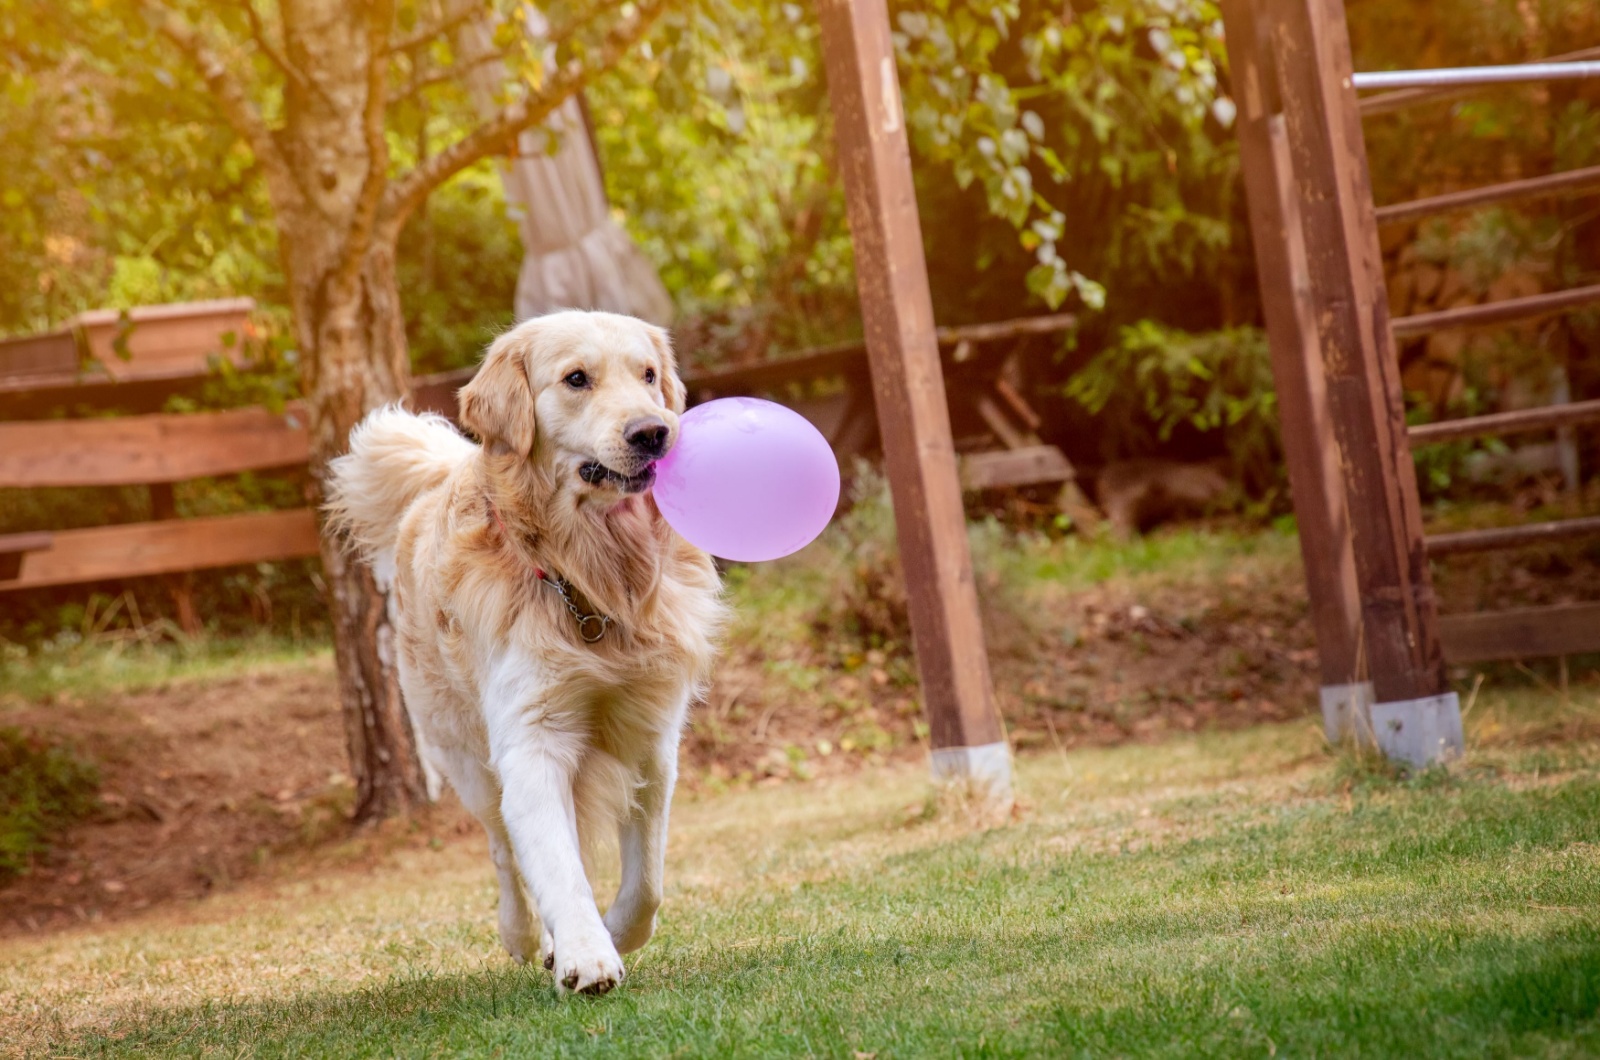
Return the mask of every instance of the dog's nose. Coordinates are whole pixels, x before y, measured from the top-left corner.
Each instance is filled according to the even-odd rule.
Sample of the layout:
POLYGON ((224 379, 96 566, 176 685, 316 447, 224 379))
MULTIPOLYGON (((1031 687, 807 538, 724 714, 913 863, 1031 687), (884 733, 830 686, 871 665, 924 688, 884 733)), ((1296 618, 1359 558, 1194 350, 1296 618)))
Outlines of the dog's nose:
POLYGON ((659 457, 664 454, 670 432, 668 426, 658 418, 650 417, 644 419, 632 421, 624 429, 625 438, 630 447, 647 457, 659 457))

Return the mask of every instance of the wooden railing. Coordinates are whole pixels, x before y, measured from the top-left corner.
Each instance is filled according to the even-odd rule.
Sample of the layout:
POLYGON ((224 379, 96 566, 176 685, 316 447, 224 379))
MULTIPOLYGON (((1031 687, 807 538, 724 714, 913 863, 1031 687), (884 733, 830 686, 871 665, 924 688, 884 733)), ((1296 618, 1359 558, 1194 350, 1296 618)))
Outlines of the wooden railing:
MULTIPOLYGON (((145 485, 159 495, 162 487, 189 480, 305 464, 309 453, 304 411, 294 406, 281 415, 257 408, 228 411, 67 421, 52 420, 0 423, 0 488, 145 485)), ((317 532, 312 511, 303 508, 195 518, 159 518, 151 522, 0 536, 0 557, 12 557, 9 565, 0 559, 0 592, 126 577, 173 573, 309 556, 317 553, 317 532)))

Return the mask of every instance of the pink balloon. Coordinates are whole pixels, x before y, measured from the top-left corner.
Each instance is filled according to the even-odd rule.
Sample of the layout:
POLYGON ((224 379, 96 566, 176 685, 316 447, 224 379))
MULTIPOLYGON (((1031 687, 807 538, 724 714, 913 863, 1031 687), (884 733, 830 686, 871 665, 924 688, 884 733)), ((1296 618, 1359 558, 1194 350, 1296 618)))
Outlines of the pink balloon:
POLYGON ((701 549, 724 559, 749 562, 772 560, 794 553, 815 539, 833 518, 841 491, 838 464, 825 438, 810 422, 792 410, 769 401, 739 397, 714 400, 690 409, 681 419, 678 441, 658 464, 654 495, 661 513, 679 534, 701 549))

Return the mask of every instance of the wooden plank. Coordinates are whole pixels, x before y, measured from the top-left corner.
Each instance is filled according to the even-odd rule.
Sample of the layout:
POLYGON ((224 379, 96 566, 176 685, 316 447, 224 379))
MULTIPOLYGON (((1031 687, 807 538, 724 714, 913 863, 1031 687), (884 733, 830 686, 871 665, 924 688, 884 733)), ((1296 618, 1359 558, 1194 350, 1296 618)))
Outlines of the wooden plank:
POLYGON ((48 551, 27 553, 18 578, 0 584, 0 591, 6 591, 212 568, 317 555, 319 538, 313 513, 308 509, 286 510, 57 531, 53 535, 53 547, 48 551))
POLYGON ((457 397, 458 390, 470 382, 476 372, 476 367, 472 367, 413 378, 412 383, 410 407, 417 412, 435 412, 455 422, 459 412, 457 397))
POLYGON ((1075 470, 1060 449, 1053 445, 1035 445, 1027 448, 965 455, 961 460, 961 479, 964 488, 971 491, 993 488, 1062 483, 1074 480, 1075 470))
POLYGON ((110 309, 84 312, 74 318, 71 325, 81 331, 91 356, 97 359, 111 377, 118 380, 179 377, 205 371, 211 356, 224 356, 238 362, 255 302, 247 297, 206 301, 133 307, 125 313, 110 309), (228 332, 235 336, 231 345, 223 340, 228 332))
POLYGON ((1287 427, 1281 433, 1318 651, 1321 685, 1347 686, 1361 680, 1360 604, 1343 482, 1318 341, 1297 188, 1294 183, 1275 72, 1250 0, 1224 0, 1221 6, 1234 85, 1240 108, 1237 127, 1253 244, 1281 422, 1287 427))
POLYGON ((1023 423, 1027 430, 1037 432, 1043 425, 1043 419, 1016 388, 1006 379, 1002 377, 995 382, 995 391, 1004 401, 1006 405, 1023 423))
POLYGON ((1600 166, 1593 166, 1537 177, 1507 182, 1378 207, 1375 212, 1378 224, 1402 223, 1437 214, 1486 204, 1530 199, 1576 195, 1600 190, 1600 166))
POLYGON ((24 556, 31 552, 47 550, 53 546, 53 535, 48 532, 30 532, 8 535, 0 535, 0 582, 12 580, 18 576, 24 556))
POLYGON ((0 380, 10 382, 69 377, 77 371, 79 355, 75 337, 68 331, 57 331, 0 340, 0 380))
MULTIPOLYGON (((848 342, 753 364, 688 373, 683 380, 690 391, 708 391, 723 395, 745 394, 795 383, 812 382, 840 376, 866 376, 868 372, 866 346, 859 342, 848 342)), ((1023 337, 1071 330, 1077 323, 1077 317, 1068 312, 957 327, 937 328, 935 334, 939 346, 950 351, 944 360, 957 364, 965 360, 956 353, 964 344, 970 352, 972 347, 1023 337)))
POLYGON ((1348 32, 1340 0, 1263 0, 1258 9, 1270 35, 1294 174, 1299 190, 1316 325, 1343 477, 1361 605, 1362 643, 1378 703, 1417 701, 1445 693, 1447 682, 1422 531, 1414 468, 1406 439, 1398 361, 1391 332, 1366 154, 1354 90, 1348 32))
POLYGON ((1397 318, 1391 323, 1395 337, 1408 337, 1446 329, 1477 327, 1543 317, 1600 302, 1600 284, 1578 288, 1443 310, 1397 318))
POLYGON ((1504 550, 1524 546, 1595 537, 1600 537, 1600 516, 1587 517, 1439 534, 1424 539, 1429 556, 1433 558, 1456 554, 1504 550))
POLYGON ((1027 448, 1041 444, 1038 436, 1013 424, 995 399, 987 394, 980 394, 975 400, 974 405, 982 420, 1007 449, 1016 450, 1027 448))
POLYGON ((1600 603, 1590 602, 1469 614, 1447 615, 1440 619, 1440 630, 1446 658, 1450 663, 1461 664, 1497 660, 1524 659, 1600 652, 1600 603))
MULTIPOLYGON (((746 395, 776 389, 795 383, 810 383, 839 377, 865 380, 870 372, 865 344, 851 341, 811 350, 758 363, 684 373, 684 382, 692 405, 705 393, 722 396, 746 395)), ((953 350, 962 343, 987 343, 1070 330, 1078 324, 1076 316, 1068 312, 935 330, 939 346, 953 350)), ((455 392, 473 378, 476 368, 466 368, 415 378, 412 391, 412 407, 419 411, 435 411, 454 419, 456 412, 455 392)))
POLYGON ((168 378, 116 382, 101 374, 66 377, 42 377, 38 379, 0 379, 0 421, 28 421, 58 418, 59 410, 68 410, 76 415, 85 410, 114 410, 134 414, 159 413, 173 396, 197 398, 203 388, 206 377, 203 372, 168 378))
POLYGON ((1595 399, 1451 420, 1408 427, 1408 441, 1413 448, 1479 436, 1503 436, 1518 433, 1548 430, 1600 421, 1600 399, 1595 399))
POLYGON ((0 423, 0 487, 95 486, 167 483, 249 470, 305 464, 309 455, 304 409, 294 407, 280 415, 258 408, 214 412, 94 419, 0 423))
POLYGON ((819 6, 822 43, 853 242, 866 345, 894 505, 915 646, 937 770, 939 749, 1000 747, 1003 736, 995 706, 972 568, 910 165, 910 159, 885 0, 824 0, 819 6))

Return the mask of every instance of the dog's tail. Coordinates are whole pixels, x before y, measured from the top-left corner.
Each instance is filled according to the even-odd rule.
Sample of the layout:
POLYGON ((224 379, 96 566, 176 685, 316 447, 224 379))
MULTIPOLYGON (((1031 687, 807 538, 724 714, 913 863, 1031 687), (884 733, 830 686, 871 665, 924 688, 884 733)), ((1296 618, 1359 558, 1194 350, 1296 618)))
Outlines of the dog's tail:
POLYGON ((474 457, 478 448, 442 417, 434 414, 414 414, 393 405, 372 411, 351 433, 349 452, 331 462, 330 495, 325 506, 332 527, 345 532, 375 566, 391 559, 403 513, 420 495, 442 483, 453 471, 474 457))

